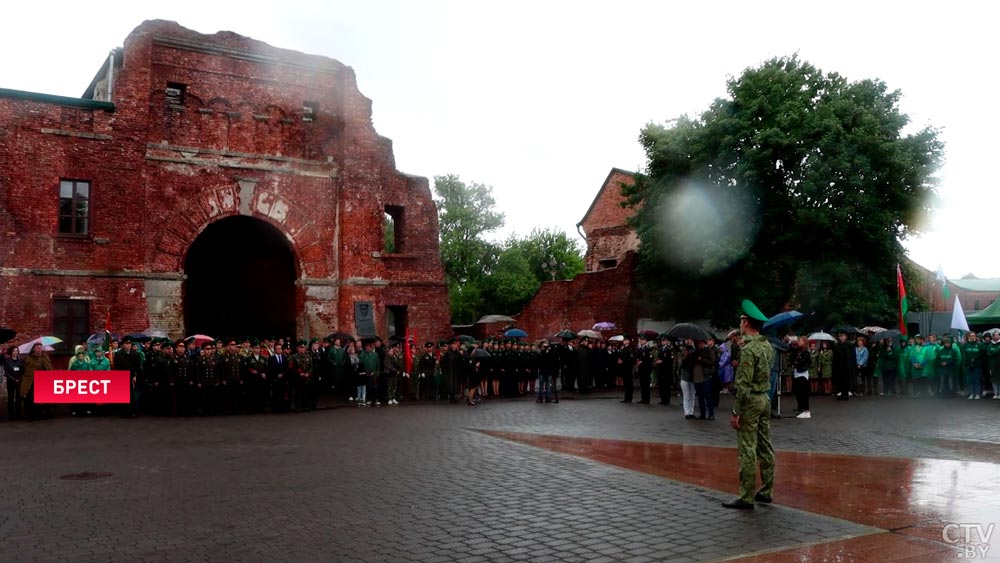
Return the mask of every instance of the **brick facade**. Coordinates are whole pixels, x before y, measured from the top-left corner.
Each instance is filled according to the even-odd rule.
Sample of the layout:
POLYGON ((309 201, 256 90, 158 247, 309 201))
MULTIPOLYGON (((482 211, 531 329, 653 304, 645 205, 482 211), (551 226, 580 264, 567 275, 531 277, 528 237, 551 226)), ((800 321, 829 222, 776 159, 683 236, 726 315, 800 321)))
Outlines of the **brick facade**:
POLYGON ((621 193, 622 185, 632 185, 634 181, 634 174, 620 169, 612 169, 578 227, 584 233, 587 243, 585 258, 585 270, 590 272, 612 267, 624 261, 626 253, 637 250, 640 242, 634 230, 626 224, 634 211, 621 205, 625 200, 621 193))
POLYGON ((518 326, 536 338, 548 337, 563 329, 577 331, 590 328, 598 322, 612 322, 623 332, 635 332, 643 311, 634 273, 635 267, 635 252, 638 248, 639 240, 635 231, 626 224, 634 210, 622 207, 621 185, 634 183, 634 173, 614 168, 609 174, 584 217, 578 224, 586 239, 585 272, 570 280, 545 282, 518 317, 518 326))
POLYGON ((57 296, 90 301, 89 331, 100 329, 109 310, 114 330, 126 332, 155 327, 178 337, 187 330, 183 308, 188 250, 208 226, 228 217, 250 217, 272 226, 286 241, 294 261, 294 328, 298 336, 322 336, 337 329, 355 333, 355 301, 373 302, 377 332, 387 337, 386 306, 405 306, 409 326, 427 338, 449 336, 449 305, 438 248, 437 217, 427 180, 396 171, 391 141, 378 135, 371 122, 371 102, 358 91, 354 70, 332 59, 280 49, 226 31, 206 36, 166 21, 147 21, 133 31, 119 50, 110 81, 105 64, 82 100, 0 90, 0 325, 10 326, 26 337, 54 331, 51 304, 57 296), (85 237, 61 236, 58 221, 60 181, 70 179, 89 181, 89 227, 85 237), (383 253, 383 217, 387 207, 403 211, 395 226, 400 246, 392 255, 383 253), (180 87, 179 95, 168 97, 167 86, 180 87))

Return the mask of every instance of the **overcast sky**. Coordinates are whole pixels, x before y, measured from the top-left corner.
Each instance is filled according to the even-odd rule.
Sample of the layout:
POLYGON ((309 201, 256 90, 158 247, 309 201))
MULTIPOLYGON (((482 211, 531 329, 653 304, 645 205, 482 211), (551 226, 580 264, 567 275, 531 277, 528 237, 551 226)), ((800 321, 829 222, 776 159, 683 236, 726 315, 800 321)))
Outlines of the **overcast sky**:
POLYGON ((992 100, 1000 90, 997 74, 997 8, 990 3, 888 2, 637 2, 558 2, 280 1, 74 2, 15 2, 3 7, 6 24, 0 38, 0 87, 79 97, 109 52, 145 19, 168 19, 205 34, 227 29, 277 46, 335 58, 355 69, 362 93, 372 99, 376 130, 393 140, 397 165, 404 172, 430 177, 448 173, 493 186, 498 206, 508 219, 505 233, 527 234, 533 227, 554 227, 572 234, 611 167, 640 170, 645 160, 636 138, 643 124, 702 112, 714 98, 725 95, 725 80, 772 57, 796 53, 826 71, 836 71, 853 80, 878 77, 905 94, 900 105, 917 126, 937 126, 947 146, 947 163, 940 173, 943 204, 922 238, 905 242, 912 259, 935 271, 940 263, 948 276, 1000 277, 1000 260, 985 237, 994 230, 998 199, 993 170, 1000 116, 992 100))

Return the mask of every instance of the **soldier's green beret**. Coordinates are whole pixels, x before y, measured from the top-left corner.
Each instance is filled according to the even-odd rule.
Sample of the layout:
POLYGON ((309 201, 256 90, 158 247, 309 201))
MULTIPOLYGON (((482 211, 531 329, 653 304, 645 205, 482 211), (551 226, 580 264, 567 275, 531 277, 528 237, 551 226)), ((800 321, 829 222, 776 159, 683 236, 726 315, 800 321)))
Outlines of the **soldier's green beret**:
POLYGON ((299 346, 307 346, 308 344, 306 340, 302 339, 301 339, 297 341, 296 345, 299 346))
POLYGON ((311 345, 314 343, 320 342, 318 338, 313 338, 309 340, 309 345, 311 345))
POLYGON ((748 299, 744 299, 742 302, 742 310, 745 315, 753 319, 763 322, 767 322, 769 318, 761 312, 757 306, 748 299))
POLYGON ((134 341, 131 337, 127 336, 123 338, 122 337, 121 344, 130 343, 134 343, 134 341))

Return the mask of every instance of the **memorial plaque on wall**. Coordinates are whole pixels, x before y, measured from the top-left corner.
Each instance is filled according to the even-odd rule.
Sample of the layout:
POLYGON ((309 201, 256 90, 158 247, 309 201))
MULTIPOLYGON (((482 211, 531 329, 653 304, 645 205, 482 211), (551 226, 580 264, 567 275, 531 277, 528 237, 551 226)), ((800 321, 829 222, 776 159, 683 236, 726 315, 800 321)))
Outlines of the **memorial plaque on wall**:
POLYGON ((357 335, 360 337, 373 336, 377 335, 376 331, 373 302, 368 301, 355 301, 355 322, 357 335))

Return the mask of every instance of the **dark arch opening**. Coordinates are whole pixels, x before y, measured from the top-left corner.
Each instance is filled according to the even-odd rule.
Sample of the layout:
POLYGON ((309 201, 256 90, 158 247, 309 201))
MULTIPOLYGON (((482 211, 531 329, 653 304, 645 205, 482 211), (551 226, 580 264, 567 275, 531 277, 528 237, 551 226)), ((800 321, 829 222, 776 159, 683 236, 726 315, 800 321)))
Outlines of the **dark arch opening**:
POLYGON ((244 216, 234 216, 211 223, 192 243, 185 258, 184 311, 187 334, 201 333, 216 337, 289 337, 295 335, 295 282, 296 276, 295 259, 288 241, 277 228, 260 219, 244 216))

